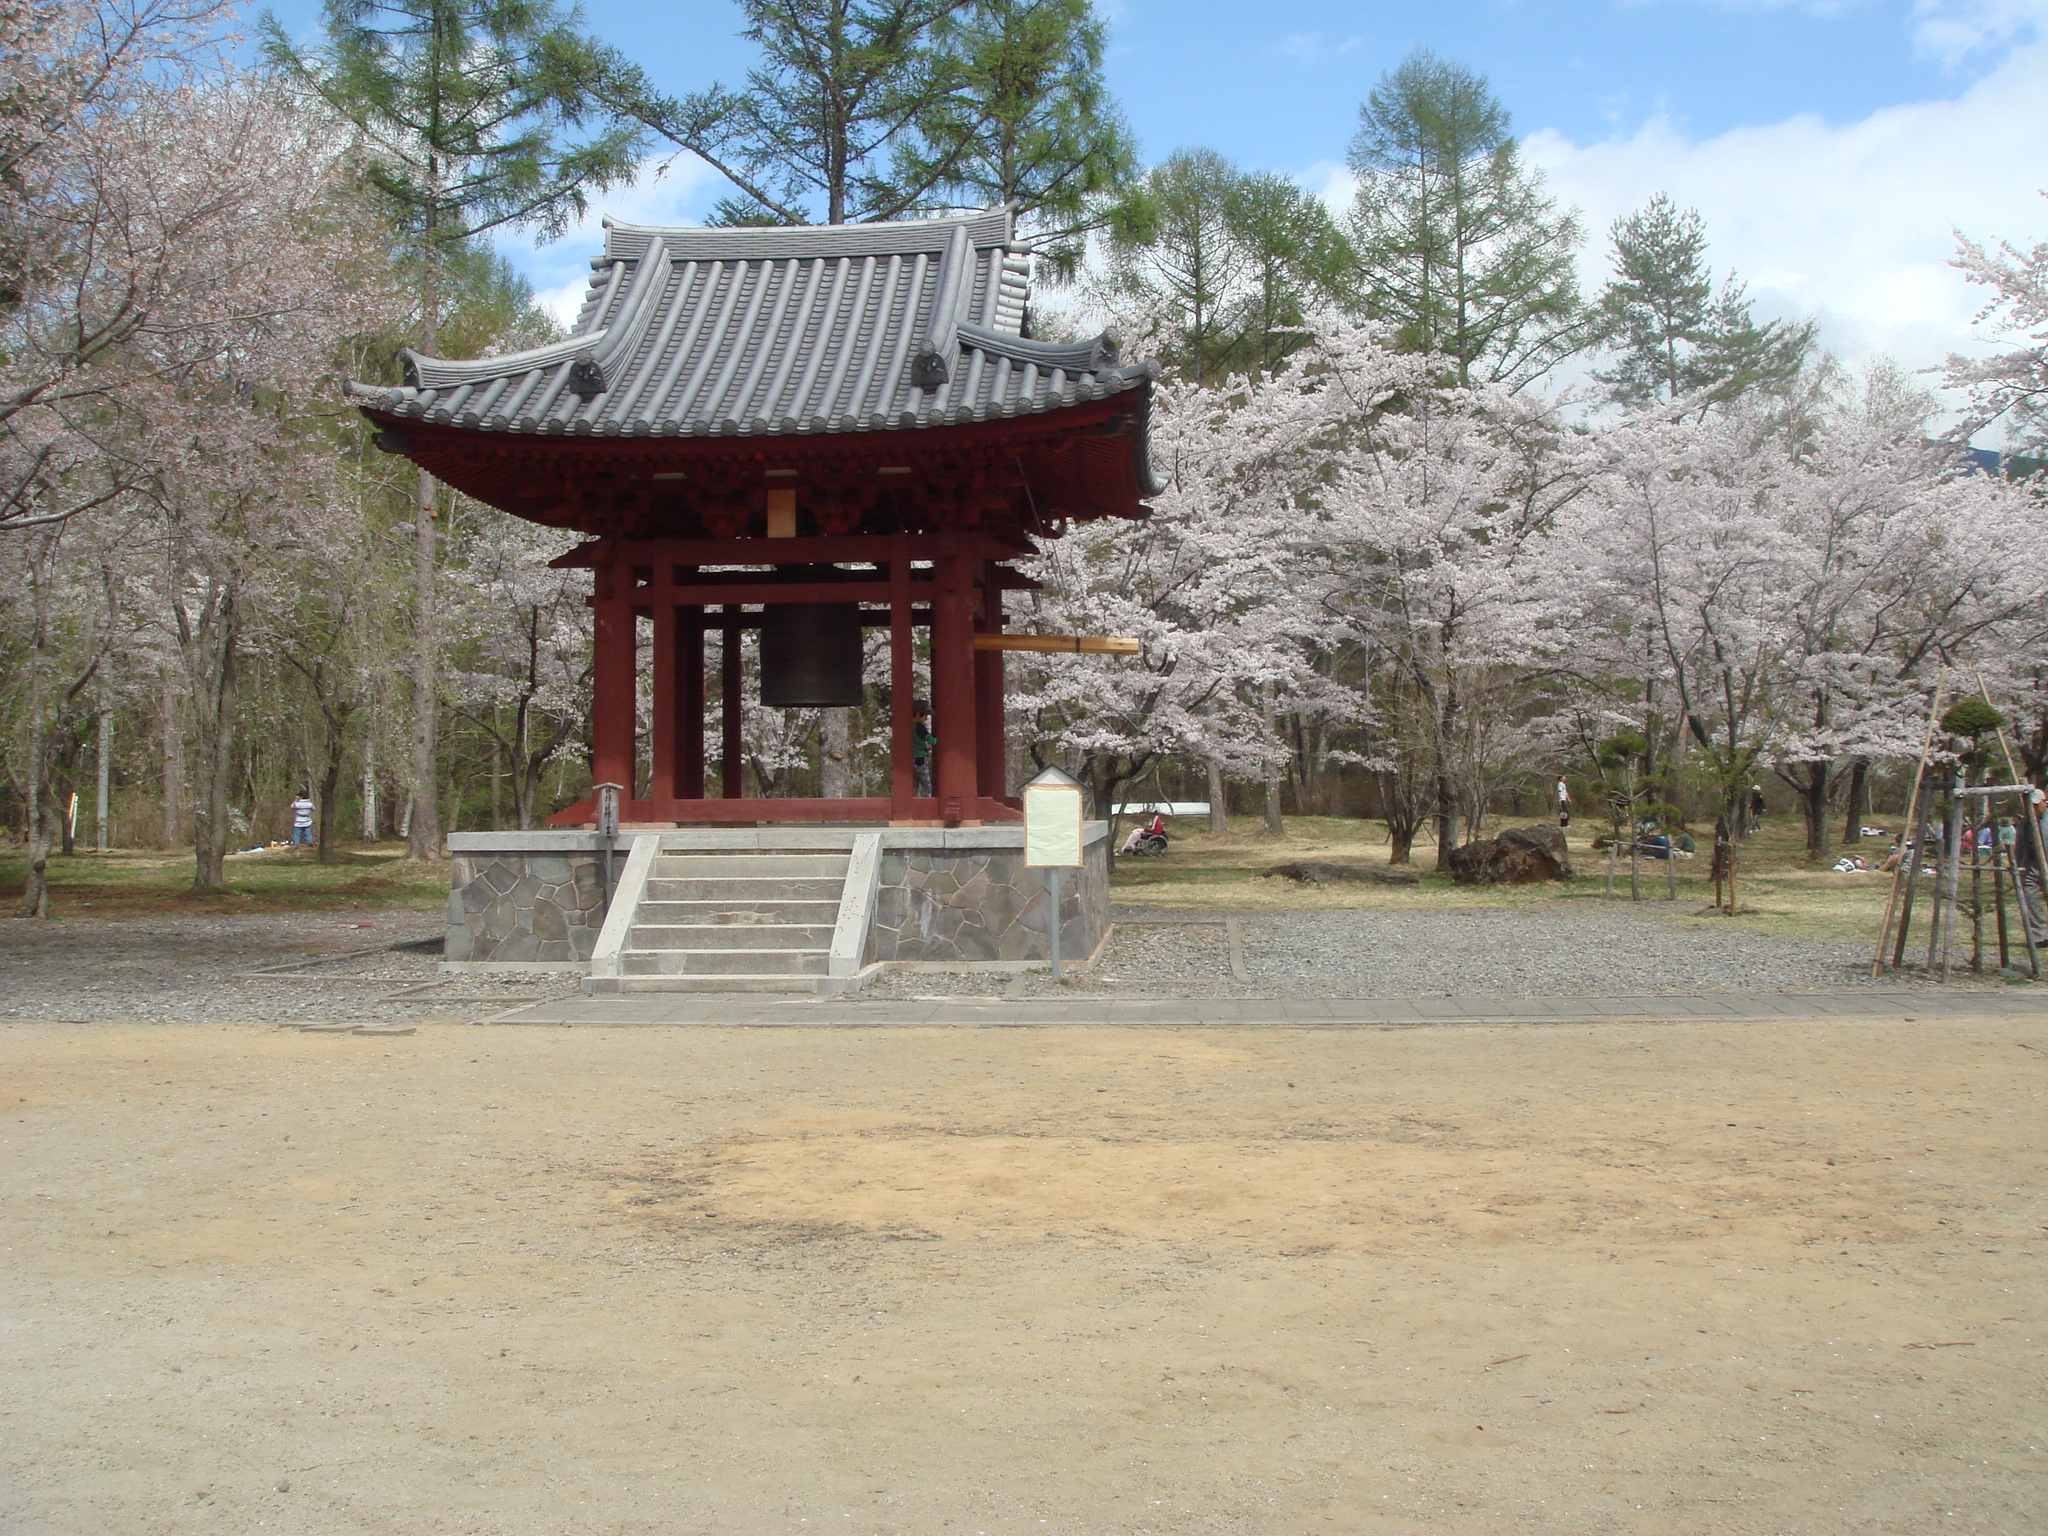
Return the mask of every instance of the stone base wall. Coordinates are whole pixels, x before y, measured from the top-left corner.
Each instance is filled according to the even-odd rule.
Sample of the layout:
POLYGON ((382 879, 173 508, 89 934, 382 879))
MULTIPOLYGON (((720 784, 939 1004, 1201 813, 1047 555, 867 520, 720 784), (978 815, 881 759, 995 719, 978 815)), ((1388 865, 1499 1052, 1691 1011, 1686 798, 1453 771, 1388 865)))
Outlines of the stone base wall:
MULTIPOLYGON (((1047 964, 1050 958, 1047 870, 1025 867, 1021 825, 958 829, 882 828, 882 859, 862 964, 893 962, 943 966, 1047 964)), ((596 835, 588 832, 538 831, 521 833, 463 833, 450 836, 451 888, 444 960, 460 964, 587 964, 596 948, 605 917, 604 855, 596 835)), ((1109 928, 1107 824, 1092 821, 1084 835, 1084 864, 1061 872, 1061 945, 1063 961, 1079 964, 1095 952, 1109 928)), ((658 834, 667 850, 789 851, 850 848, 860 828, 692 829, 658 834)), ((621 867, 635 838, 657 834, 631 831, 620 839, 615 857, 621 867)))
MULTIPOLYGON (((875 910, 865 957, 866 962, 912 962, 930 964, 1005 962, 1050 963, 1048 870, 1025 867, 1022 847, 891 847, 885 839, 875 910)), ((1108 929, 1109 917, 1107 838, 1099 835, 1086 846, 1082 866, 1061 871, 1061 950, 1063 962, 1078 963, 1092 955, 1108 929)))
POLYGON ((605 879, 596 839, 586 834, 465 834, 451 839, 451 887, 444 959, 453 962, 506 962, 578 964, 589 961, 604 919, 605 879), (465 845, 501 842, 508 846, 478 847, 465 845))

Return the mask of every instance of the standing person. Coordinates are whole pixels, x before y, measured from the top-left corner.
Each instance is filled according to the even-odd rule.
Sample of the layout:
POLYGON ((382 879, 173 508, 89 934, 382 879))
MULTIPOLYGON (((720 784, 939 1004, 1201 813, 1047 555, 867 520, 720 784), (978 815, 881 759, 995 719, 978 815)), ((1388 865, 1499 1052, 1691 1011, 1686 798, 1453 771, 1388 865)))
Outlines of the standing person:
POLYGON ((1558 824, 1561 829, 1569 827, 1571 819, 1571 796, 1565 776, 1561 775, 1557 779, 1555 789, 1557 804, 1558 824))
POLYGON ((311 846, 313 842, 313 821, 316 807, 307 790, 302 790, 298 798, 291 802, 292 821, 291 844, 295 846, 311 846))
POLYGON ((2048 850, 2048 825, 2044 825, 2044 792, 2037 788, 2030 792, 2013 848, 2015 887, 2022 920, 2036 948, 2048 944, 2048 885, 2044 885, 2043 853, 2048 850))
POLYGON ((1753 833, 1760 830, 1762 820, 1766 810, 1766 802, 1760 783, 1754 783, 1749 796, 1749 831, 1753 833))
POLYGON ((929 798, 935 795, 931 760, 937 738, 930 725, 930 704, 918 699, 913 706, 912 738, 914 789, 915 797, 929 798))

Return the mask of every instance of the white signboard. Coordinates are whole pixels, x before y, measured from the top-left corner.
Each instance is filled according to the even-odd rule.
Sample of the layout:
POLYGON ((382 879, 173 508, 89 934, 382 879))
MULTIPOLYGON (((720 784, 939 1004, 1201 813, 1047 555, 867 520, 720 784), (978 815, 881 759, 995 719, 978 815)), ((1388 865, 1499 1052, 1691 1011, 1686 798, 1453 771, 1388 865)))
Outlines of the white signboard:
POLYGON ((1057 768, 1049 769, 1024 786, 1025 860, 1028 867, 1079 867, 1082 863, 1084 798, 1082 786, 1057 768))

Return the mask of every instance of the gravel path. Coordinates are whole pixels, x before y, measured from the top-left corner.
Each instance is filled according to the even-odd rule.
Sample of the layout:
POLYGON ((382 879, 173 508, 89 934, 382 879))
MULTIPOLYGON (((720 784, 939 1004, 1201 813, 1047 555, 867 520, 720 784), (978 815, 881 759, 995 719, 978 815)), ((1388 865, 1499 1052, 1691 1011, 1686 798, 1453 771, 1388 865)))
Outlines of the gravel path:
MULTIPOLYGON (((1014 979, 905 973, 876 979, 863 994, 868 997, 1073 996, 1077 990, 1135 997, 1281 998, 1494 996, 1519 997, 1824 991, 1878 985, 1892 989, 1913 983, 1895 975, 1873 982, 1867 946, 1764 936, 1673 914, 1673 907, 1577 902, 1538 909, 1463 909, 1429 912, 1324 911, 1292 913, 1261 911, 1238 915, 1247 980, 1232 979, 1227 929, 1219 913, 1182 923, 1152 909, 1118 909, 1119 925, 1098 971, 1058 989, 1041 973, 1014 979)), ((1952 985, 2004 985, 1995 978, 1952 985)))
MULTIPOLYGON (((1618 904, 1580 902, 1533 910, 1254 912, 1235 917, 1247 979, 1234 978, 1225 917, 1126 910, 1099 969, 1056 989, 1048 974, 888 973, 870 980, 862 995, 869 1000, 978 997, 1112 996, 1213 998, 1514 997, 1826 991, 1872 985, 1864 946, 1773 938, 1618 904)), ((444 978, 434 950, 390 946, 437 938, 436 913, 382 913, 124 917, 0 922, 0 1020, 179 1022, 438 1022, 479 1019, 526 1003, 581 994, 574 974, 488 973, 444 978), (293 975, 251 979, 236 974, 284 964, 293 975)))
POLYGON ((166 1022, 306 1022, 326 1020, 425 1022, 478 1018, 527 1002, 578 992, 575 976, 561 974, 489 973, 447 979, 440 974, 438 951, 387 946, 439 938, 438 913, 395 911, 348 914, 314 913, 211 916, 139 916, 0 922, 0 1020, 166 1022), (292 964, 297 974, 269 979, 238 979, 236 973, 292 964), (430 987, 432 992, 413 1000, 386 1000, 394 992, 430 987))

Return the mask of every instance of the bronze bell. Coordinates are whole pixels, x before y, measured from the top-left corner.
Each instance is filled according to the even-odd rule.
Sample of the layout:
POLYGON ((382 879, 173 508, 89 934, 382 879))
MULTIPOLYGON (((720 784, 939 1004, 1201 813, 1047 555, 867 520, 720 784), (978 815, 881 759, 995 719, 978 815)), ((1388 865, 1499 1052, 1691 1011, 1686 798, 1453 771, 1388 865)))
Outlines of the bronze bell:
POLYGON ((862 703, 863 641, 859 605, 847 603, 770 604, 764 608, 760 636, 760 700, 763 705, 782 708, 851 707, 862 703))

